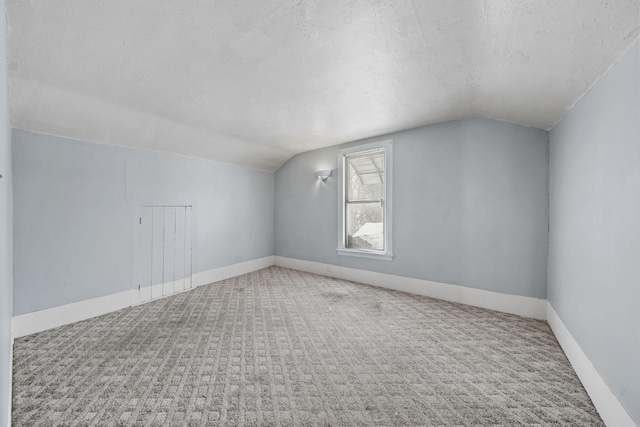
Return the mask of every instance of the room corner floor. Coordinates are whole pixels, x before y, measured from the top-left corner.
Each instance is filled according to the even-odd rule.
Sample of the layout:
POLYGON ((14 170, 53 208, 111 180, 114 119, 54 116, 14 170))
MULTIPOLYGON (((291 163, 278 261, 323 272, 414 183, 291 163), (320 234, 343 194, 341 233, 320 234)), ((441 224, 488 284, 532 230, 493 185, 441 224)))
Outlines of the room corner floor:
POLYGON ((13 419, 14 426, 53 425, 293 425, 389 426, 394 425, 508 425, 604 425, 550 330, 545 322, 373 287, 277 267, 272 267, 160 300, 15 340, 14 354, 13 419))

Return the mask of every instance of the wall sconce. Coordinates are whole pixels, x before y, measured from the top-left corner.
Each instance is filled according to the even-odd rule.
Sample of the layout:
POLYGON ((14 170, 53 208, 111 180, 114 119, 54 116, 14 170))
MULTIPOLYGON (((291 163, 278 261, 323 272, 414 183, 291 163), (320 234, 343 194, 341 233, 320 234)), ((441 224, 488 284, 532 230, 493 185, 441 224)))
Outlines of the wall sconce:
POLYGON ((322 171, 317 171, 316 174, 317 178, 323 181, 324 182, 331 176, 332 172, 331 170, 320 170, 322 171))

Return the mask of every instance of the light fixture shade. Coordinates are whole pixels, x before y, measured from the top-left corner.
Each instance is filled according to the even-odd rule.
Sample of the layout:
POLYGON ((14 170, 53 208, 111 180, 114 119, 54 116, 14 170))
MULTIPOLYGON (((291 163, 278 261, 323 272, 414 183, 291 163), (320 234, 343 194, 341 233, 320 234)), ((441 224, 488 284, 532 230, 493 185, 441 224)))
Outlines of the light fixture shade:
POLYGON ((321 171, 317 171, 316 174, 317 178, 323 181, 326 181, 328 177, 330 177, 332 173, 332 171, 330 170, 319 170, 321 171))

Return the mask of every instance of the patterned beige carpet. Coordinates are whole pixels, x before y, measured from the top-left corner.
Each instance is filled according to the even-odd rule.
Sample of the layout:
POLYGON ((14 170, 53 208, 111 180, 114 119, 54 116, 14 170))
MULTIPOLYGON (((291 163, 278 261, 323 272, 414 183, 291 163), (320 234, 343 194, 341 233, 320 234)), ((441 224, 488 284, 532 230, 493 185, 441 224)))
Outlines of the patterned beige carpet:
POLYGON ((178 295, 16 340, 14 362, 13 423, 18 426, 48 425, 175 425, 240 426, 259 425, 404 426, 565 425, 586 426, 603 424, 546 323, 505 314, 276 267, 272 267, 178 295))

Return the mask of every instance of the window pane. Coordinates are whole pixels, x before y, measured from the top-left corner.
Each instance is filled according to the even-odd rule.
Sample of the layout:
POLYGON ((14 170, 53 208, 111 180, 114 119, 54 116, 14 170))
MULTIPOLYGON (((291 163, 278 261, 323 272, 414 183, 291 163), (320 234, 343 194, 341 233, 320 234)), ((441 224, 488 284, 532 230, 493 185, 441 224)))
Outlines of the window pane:
POLYGON ((384 198, 384 179, 385 155, 384 150, 372 153, 350 156, 346 158, 347 179, 346 182, 346 201, 352 201, 379 200, 384 198))
POLYGON ((392 173, 392 141, 386 140, 350 147, 340 151, 338 156, 341 181, 339 198, 340 204, 338 254, 388 260, 393 259, 392 246, 392 199, 391 187, 392 173))
POLYGON ((350 248, 370 250, 384 250, 383 208, 379 202, 374 203, 350 203, 346 204, 346 247, 350 248))

